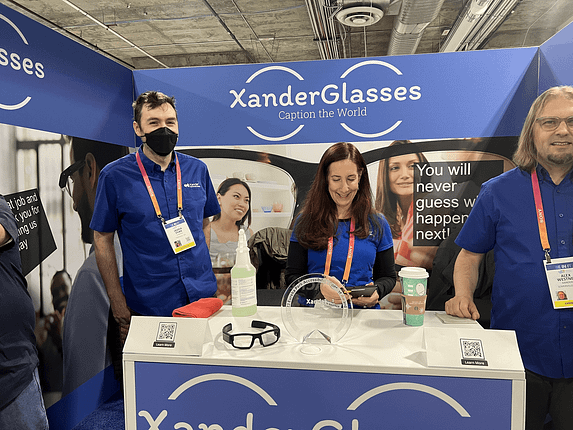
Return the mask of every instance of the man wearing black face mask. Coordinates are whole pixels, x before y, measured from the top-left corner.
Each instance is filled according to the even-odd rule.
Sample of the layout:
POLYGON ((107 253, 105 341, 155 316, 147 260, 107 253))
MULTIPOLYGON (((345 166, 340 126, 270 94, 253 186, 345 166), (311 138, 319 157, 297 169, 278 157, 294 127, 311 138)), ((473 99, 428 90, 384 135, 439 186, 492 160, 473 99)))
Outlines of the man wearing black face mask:
POLYGON ((101 172, 97 189, 94 212, 90 226, 94 231, 94 241, 97 264, 107 289, 114 318, 119 323, 122 341, 127 334, 132 314, 163 316, 170 316, 174 309, 204 297, 214 296, 217 287, 209 255, 209 234, 208 217, 221 212, 205 163, 190 156, 173 152, 178 136, 178 123, 174 99, 159 92, 150 91, 140 95, 134 104, 134 131, 143 143, 137 152, 108 165, 101 172), (117 230, 123 253, 123 292, 119 281, 113 245, 113 234, 117 230))

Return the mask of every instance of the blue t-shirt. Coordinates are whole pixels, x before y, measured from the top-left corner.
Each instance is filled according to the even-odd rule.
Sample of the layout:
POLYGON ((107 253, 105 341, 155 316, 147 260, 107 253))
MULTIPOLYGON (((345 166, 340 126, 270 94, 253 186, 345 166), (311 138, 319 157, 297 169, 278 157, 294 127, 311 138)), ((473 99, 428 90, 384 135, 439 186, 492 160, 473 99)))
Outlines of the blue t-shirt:
MULTIPOLYGON (((491 327, 497 329, 515 330, 525 368, 541 375, 552 378, 573 378, 573 309, 554 310, 543 265, 544 256, 539 233, 530 174, 516 168, 483 183, 480 193, 470 214, 455 242, 469 252, 482 253, 494 249, 495 263, 495 273, 492 291, 491 327)), ((554 184, 546 170, 540 166, 537 168, 552 258, 573 256, 573 174, 569 173, 559 185, 554 184)))
MULTIPOLYGON (((393 242, 390 227, 383 215, 379 214, 378 217, 381 228, 379 234, 374 234, 371 226, 369 236, 364 239, 355 238, 355 246, 348 284, 350 286, 364 285, 373 282, 373 268, 377 253, 393 247, 393 242)), ((347 259, 349 242, 350 220, 339 220, 337 232, 334 238, 334 244, 331 264, 330 275, 342 281, 347 259)), ((327 250, 316 251, 308 248, 308 273, 324 273, 327 250)), ((290 241, 298 242, 294 230, 290 241)))
MULTIPOLYGON (((128 155, 105 166, 100 175, 97 189, 94 212, 90 226, 93 230, 101 232, 118 232, 124 258, 123 287, 128 307, 143 315, 170 316, 174 309, 202 298, 214 295, 217 287, 203 231, 203 219, 221 212, 210 178, 207 167, 202 161, 188 155, 177 153, 182 173, 183 214, 197 245, 176 255, 172 250, 161 222, 156 214, 134 154, 128 155)), ((159 204, 163 218, 167 220, 177 217, 177 192, 175 163, 171 162, 163 173, 160 166, 146 157, 140 147, 139 153, 159 204)))

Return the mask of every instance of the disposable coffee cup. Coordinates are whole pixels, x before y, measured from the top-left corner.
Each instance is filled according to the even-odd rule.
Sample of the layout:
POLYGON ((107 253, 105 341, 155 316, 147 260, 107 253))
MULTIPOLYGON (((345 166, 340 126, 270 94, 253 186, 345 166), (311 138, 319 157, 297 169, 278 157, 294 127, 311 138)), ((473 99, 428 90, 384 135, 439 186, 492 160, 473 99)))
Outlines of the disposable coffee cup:
POLYGON ((400 270, 399 275, 402 287, 402 302, 403 320, 404 324, 411 326, 423 326, 425 310, 427 294, 427 282, 428 274, 425 268, 417 267, 405 267, 400 270))

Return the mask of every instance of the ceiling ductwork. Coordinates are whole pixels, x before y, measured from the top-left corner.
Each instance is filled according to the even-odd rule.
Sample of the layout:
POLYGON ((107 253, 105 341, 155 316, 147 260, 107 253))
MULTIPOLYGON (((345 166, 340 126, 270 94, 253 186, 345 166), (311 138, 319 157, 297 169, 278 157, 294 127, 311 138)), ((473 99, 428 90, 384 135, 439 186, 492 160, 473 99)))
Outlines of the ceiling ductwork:
POLYGON ((442 6, 444 0, 402 0, 402 4, 399 13, 395 19, 388 51, 388 55, 407 55, 415 53, 419 43, 428 24, 436 18, 442 6))

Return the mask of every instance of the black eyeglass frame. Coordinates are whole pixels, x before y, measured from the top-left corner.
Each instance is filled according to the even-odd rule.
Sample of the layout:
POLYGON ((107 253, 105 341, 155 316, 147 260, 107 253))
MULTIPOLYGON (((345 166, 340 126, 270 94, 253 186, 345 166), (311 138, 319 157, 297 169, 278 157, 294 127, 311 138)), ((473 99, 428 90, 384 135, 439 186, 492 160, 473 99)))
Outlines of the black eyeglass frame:
POLYGON ((541 128, 546 131, 552 131, 558 129, 561 124, 561 122, 565 122, 566 126, 571 130, 573 131, 573 125, 568 124, 573 122, 573 116, 565 117, 565 118, 549 116, 550 117, 544 117, 536 118, 535 122, 538 122, 541 128), (554 120, 558 122, 554 128, 545 128, 543 124, 544 120, 554 120))
POLYGON ((258 339, 260 344, 264 347, 273 345, 273 344, 277 343, 280 337, 280 328, 276 325, 271 323, 255 320, 251 321, 251 327, 254 328, 264 329, 266 327, 271 327, 271 329, 256 333, 239 333, 231 334, 232 328, 232 323, 229 323, 222 328, 223 340, 238 349, 250 349, 254 345, 255 339, 258 339), (249 346, 238 346, 234 344, 234 338, 241 336, 251 336, 251 341, 249 346), (263 334, 274 333, 277 338, 272 342, 267 344, 263 343, 263 334))
POLYGON ((85 160, 79 160, 69 166, 63 171, 61 173, 59 179, 59 186, 62 190, 66 189, 71 196, 71 191, 68 186, 68 179, 77 171, 84 167, 85 163, 85 160))

